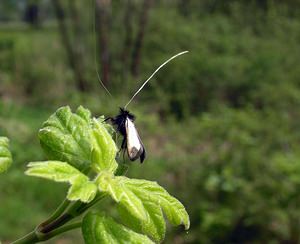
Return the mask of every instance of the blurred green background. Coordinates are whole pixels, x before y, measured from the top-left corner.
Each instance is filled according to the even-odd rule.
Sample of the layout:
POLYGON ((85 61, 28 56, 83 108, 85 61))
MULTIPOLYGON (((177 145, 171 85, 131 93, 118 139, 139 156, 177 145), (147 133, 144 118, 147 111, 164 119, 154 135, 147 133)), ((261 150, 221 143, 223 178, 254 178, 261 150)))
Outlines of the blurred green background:
MULTIPOLYGON (((165 243, 300 243, 300 28, 300 2, 296 0, 137 0, 88 0, 1 0, 0 7, 0 135, 10 137, 14 161, 13 165, 8 172, 0 176, 0 239, 5 243, 22 236, 47 217, 62 200, 67 188, 55 183, 23 176, 27 162, 45 159, 37 138, 37 133, 42 124, 58 107, 69 104, 73 109, 80 105, 86 106, 96 115, 114 116, 118 111, 118 106, 123 106, 146 78, 164 61, 176 53, 187 49, 191 52, 173 61, 161 70, 142 91, 129 108, 137 117, 136 123, 148 153, 145 164, 133 163, 129 173, 130 177, 143 178, 157 181, 184 203, 191 217, 191 228, 187 233, 180 228, 169 228, 165 243), (108 97, 98 82, 95 66, 99 69, 100 76, 115 98, 108 97)), ((47 243, 82 243, 79 232, 73 232, 47 243)))

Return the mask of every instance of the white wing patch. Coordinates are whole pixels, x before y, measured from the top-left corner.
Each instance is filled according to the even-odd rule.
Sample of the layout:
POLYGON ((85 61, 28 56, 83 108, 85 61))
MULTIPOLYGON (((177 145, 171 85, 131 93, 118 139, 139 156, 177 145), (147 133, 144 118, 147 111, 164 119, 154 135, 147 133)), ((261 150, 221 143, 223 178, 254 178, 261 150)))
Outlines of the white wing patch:
POLYGON ((127 143, 127 149, 128 155, 131 160, 135 160, 139 155, 140 157, 139 153, 142 147, 137 130, 136 129, 133 122, 128 118, 127 118, 125 123, 126 133, 127 139, 126 137, 127 143))

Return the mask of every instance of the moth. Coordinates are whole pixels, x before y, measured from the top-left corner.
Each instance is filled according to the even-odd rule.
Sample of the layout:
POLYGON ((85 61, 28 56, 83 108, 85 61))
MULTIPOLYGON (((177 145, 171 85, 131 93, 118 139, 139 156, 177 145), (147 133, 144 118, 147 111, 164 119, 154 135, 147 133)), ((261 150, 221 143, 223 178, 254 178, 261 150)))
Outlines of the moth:
POLYGON ((135 119, 135 116, 127 110, 120 107, 120 111, 118 115, 113 118, 110 118, 110 119, 112 123, 116 128, 119 133, 123 136, 123 138, 121 146, 121 150, 127 151, 128 156, 131 161, 136 161, 139 157, 142 164, 145 159, 146 155, 146 151, 142 141, 136 128, 134 123, 135 119))
MULTIPOLYGON (((127 151, 128 158, 132 161, 139 159, 142 164, 146 157, 146 151, 143 143, 136 128, 135 123, 135 117, 132 113, 127 110, 127 107, 144 87, 148 82, 162 67, 173 59, 179 56, 188 52, 189 51, 185 51, 177 54, 173 56, 166 61, 157 68, 146 81, 144 81, 140 88, 139 88, 124 107, 119 109, 119 114, 114 117, 110 117, 105 120, 110 121, 116 129, 119 134, 123 137, 121 145, 121 149, 123 152, 127 151)), ((99 81, 106 91, 111 96, 110 92, 108 90, 104 85, 100 78, 97 70, 96 69, 99 81)))

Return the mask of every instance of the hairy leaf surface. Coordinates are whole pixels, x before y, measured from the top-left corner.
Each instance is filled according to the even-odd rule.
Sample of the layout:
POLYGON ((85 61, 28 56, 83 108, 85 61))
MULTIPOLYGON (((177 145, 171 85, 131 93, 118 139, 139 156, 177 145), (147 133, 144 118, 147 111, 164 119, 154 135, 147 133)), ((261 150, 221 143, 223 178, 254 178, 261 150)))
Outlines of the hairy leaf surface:
POLYGON ((124 206, 125 205, 118 205, 118 211, 123 222, 129 227, 135 231, 140 233, 144 233, 148 235, 156 241, 158 242, 160 241, 164 238, 166 230, 166 225, 165 220, 163 216, 162 211, 160 206, 158 206, 152 202, 143 202, 144 207, 147 213, 147 219, 146 221, 142 221, 130 213, 124 206))
POLYGON ((147 236, 137 233, 129 229, 122 225, 117 223, 111 218, 99 213, 94 213, 90 212, 84 217, 82 225, 82 231, 84 238, 86 244, 96 244, 100 243, 107 244, 131 243, 136 244, 144 244, 153 243, 147 236))
POLYGON ((98 172, 105 170, 114 172, 117 167, 115 159, 117 151, 117 148, 109 132, 107 131, 108 125, 104 122, 92 118, 89 110, 79 107, 74 114, 69 107, 63 107, 59 109, 44 123, 42 128, 39 133, 40 142, 49 159, 62 161, 70 164, 81 171, 86 171, 91 167, 98 172))
POLYGON ((79 107, 76 113, 72 113, 71 109, 67 106, 58 109, 43 125, 39 132, 40 143, 49 159, 67 162, 82 171, 90 167, 91 162, 90 160, 91 156, 90 133, 90 112, 82 107, 79 107))
POLYGON ((93 119, 92 128, 91 134, 92 133, 91 139, 92 145, 92 159, 93 165, 95 169, 97 172, 101 172, 103 170, 113 172, 117 169, 118 165, 115 159, 116 157, 117 152, 117 148, 115 143, 111 135, 106 128, 105 123, 101 122, 96 119, 93 119))
POLYGON ((58 161, 47 161, 43 162, 35 162, 27 164, 29 168, 26 172, 27 175, 40 177, 43 178, 53 180, 57 182, 67 182, 71 184, 71 186, 68 192, 67 198, 72 201, 79 200, 83 202, 89 202, 93 200, 97 192, 97 188, 94 182, 89 181, 89 178, 78 170, 67 163, 58 161))
POLYGON ((184 207, 177 199, 173 197, 163 188, 155 182, 147 181, 145 180, 131 179, 121 176, 116 177, 110 174, 101 174, 97 180, 99 190, 107 193, 120 205, 119 209, 125 223, 136 231, 139 231, 148 235, 152 238, 157 241, 163 240, 165 233, 165 223, 163 213, 164 212, 166 216, 173 225, 184 225, 187 230, 189 227, 189 217, 184 207))

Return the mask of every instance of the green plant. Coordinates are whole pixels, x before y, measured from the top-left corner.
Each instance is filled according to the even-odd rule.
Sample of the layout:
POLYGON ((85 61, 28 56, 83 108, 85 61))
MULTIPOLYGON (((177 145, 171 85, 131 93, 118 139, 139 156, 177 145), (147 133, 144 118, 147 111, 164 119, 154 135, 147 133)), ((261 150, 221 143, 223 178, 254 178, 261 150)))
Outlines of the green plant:
POLYGON ((12 157, 8 147, 9 141, 6 137, 0 137, 0 173, 1 173, 7 170, 10 165, 12 161, 12 157))
MULTIPOLYGON (((72 229, 81 228, 85 243, 123 243, 127 242, 138 243, 148 243, 159 242, 163 240, 166 232, 166 225, 163 213, 173 225, 182 225, 189 229, 189 217, 183 205, 163 188, 155 182, 137 179, 130 179, 124 175, 128 169, 128 165, 115 161, 118 149, 113 139, 114 131, 104 120, 103 116, 97 119, 91 117, 90 111, 82 107, 78 108, 75 114, 67 107, 62 107, 55 112, 43 125, 39 133, 40 143, 50 161, 28 163, 27 175, 40 177, 58 182, 67 182, 71 185, 65 199, 54 213, 47 220, 40 224, 30 233, 13 243, 33 243, 47 240, 72 229), (92 211, 91 207, 106 197, 110 197, 116 202, 121 224, 104 213, 92 211)), ((5 168, 11 163, 11 156, 7 148, 8 140, 0 138, 0 167, 4 161, 5 168)))

